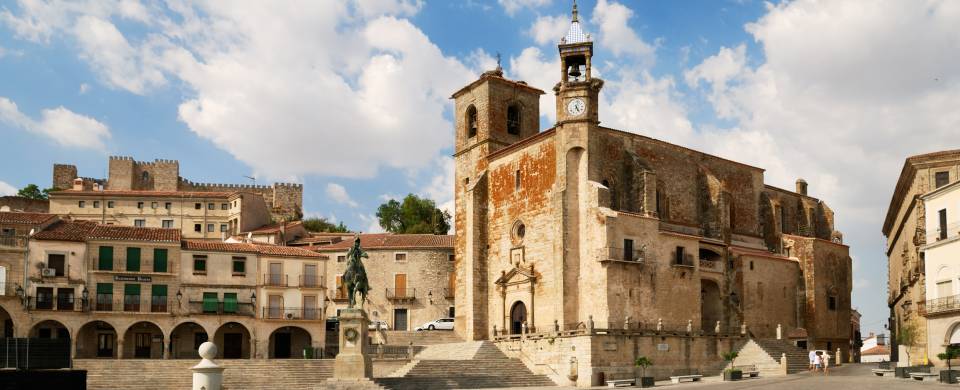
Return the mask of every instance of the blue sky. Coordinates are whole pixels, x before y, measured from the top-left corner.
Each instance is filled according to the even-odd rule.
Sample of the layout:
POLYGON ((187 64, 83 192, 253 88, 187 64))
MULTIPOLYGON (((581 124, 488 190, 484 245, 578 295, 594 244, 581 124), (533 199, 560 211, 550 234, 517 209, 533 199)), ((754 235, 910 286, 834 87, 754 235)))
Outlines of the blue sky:
MULTIPOLYGON (((145 0, 2 0, 0 8, 0 151, 8 161, 0 169, 0 194, 31 183, 49 185, 52 163, 76 163, 82 176, 103 177, 109 155, 181 160, 181 175, 194 181, 231 183, 289 181, 305 183, 305 213, 345 221, 353 230, 375 230, 374 211, 384 199, 412 192, 431 197, 447 208, 452 204, 452 131, 449 94, 495 65, 495 53, 501 53, 506 74, 548 91, 556 81, 556 44, 569 22, 570 3, 566 0, 428 1, 405 0, 291 1, 285 7, 259 2, 204 3, 187 0, 156 2, 145 0)), ((864 313, 864 331, 880 331, 885 317, 886 269, 880 225, 902 161, 907 155, 956 147, 960 70, 960 7, 949 1, 879 1, 868 8, 859 2, 659 1, 580 0, 580 20, 595 39, 595 69, 606 81, 600 115, 604 123, 766 168, 767 183, 790 189, 798 176, 810 181, 810 193, 831 205, 855 260, 854 305, 864 313)), ((551 94, 541 101, 542 128, 554 120, 551 94)))

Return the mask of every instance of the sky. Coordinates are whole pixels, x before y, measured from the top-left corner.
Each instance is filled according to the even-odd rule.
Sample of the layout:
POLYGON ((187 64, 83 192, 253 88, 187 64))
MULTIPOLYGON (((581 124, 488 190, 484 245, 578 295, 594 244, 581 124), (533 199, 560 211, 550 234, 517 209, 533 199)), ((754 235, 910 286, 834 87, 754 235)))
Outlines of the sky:
MULTIPOLYGON (((375 210, 384 200, 415 192, 453 211, 452 123, 450 94, 495 66, 498 52, 506 75, 548 91, 557 81, 557 44, 570 22, 570 0, 316 0, 207 2, 188 0, 0 0, 0 156, 0 194, 9 194, 29 183, 50 186, 53 162, 76 164, 82 177, 104 177, 109 155, 131 156, 139 160, 179 159, 182 176, 196 182, 246 183, 303 182, 305 214, 323 216, 364 232, 378 231, 375 210)), ((945 0, 796 1, 710 0, 662 1, 580 0, 580 20, 595 42, 594 74, 605 80, 599 116, 604 125, 658 138, 766 169, 766 183, 791 190, 800 176, 808 182, 810 194, 826 201, 836 214, 836 224, 850 248, 854 266, 853 306, 863 313, 862 332, 882 331, 886 312, 886 262, 881 225, 903 161, 908 155, 957 148, 960 120, 960 2, 945 0)), ((555 119, 552 95, 541 98, 541 128, 549 128, 555 119)))

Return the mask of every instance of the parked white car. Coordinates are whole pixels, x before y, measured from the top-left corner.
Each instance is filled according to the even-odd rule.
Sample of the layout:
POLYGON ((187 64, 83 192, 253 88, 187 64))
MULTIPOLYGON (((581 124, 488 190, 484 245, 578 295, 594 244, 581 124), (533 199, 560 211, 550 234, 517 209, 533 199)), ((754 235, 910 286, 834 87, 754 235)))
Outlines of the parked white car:
POLYGON ((380 320, 375 320, 370 322, 368 326, 368 330, 373 331, 380 329, 378 330, 386 330, 390 329, 386 321, 380 320))
POLYGON ((454 318, 441 318, 436 320, 428 322, 415 329, 416 331, 431 330, 454 330, 454 318))

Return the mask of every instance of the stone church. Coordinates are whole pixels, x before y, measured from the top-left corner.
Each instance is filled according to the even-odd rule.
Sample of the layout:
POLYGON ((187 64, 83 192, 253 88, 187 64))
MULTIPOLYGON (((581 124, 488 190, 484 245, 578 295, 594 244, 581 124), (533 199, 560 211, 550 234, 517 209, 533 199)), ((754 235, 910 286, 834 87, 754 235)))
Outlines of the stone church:
MULTIPOLYGON (((794 192, 765 184, 763 169, 630 132, 602 126, 598 100, 605 81, 593 76, 591 59, 595 48, 590 36, 583 31, 575 5, 569 31, 559 42, 558 82, 554 87, 557 123, 541 132, 539 100, 544 91, 521 81, 507 79, 499 67, 455 92, 456 234, 456 332, 468 339, 510 340, 509 335, 552 334, 561 338, 566 330, 589 328, 673 329, 703 338, 741 333, 752 338, 781 338, 806 348, 849 351, 851 308, 851 261, 841 233, 834 229, 834 213, 824 202, 809 195, 806 181, 797 180, 794 192)), ((660 347, 651 352, 641 347, 606 358, 597 346, 549 357, 564 362, 575 357, 592 365, 577 384, 585 385, 607 366, 632 366, 632 356, 638 353, 687 366, 719 359, 716 343, 699 350, 695 341, 693 362, 660 347)))

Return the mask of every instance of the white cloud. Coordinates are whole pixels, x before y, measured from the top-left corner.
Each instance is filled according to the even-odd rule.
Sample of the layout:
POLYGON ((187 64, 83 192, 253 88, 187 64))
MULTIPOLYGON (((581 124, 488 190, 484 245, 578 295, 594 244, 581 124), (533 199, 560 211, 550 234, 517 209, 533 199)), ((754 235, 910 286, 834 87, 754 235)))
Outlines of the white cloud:
POLYGON ((335 183, 328 183, 326 189, 326 193, 331 199, 340 204, 348 205, 353 208, 355 208, 359 206, 357 202, 354 201, 347 191, 346 188, 339 184, 335 183))
POLYGON ((104 150, 106 141, 111 137, 109 128, 104 124, 92 118, 75 113, 61 106, 56 108, 42 110, 39 121, 34 119, 21 112, 15 102, 0 96, 0 121, 21 129, 46 136, 63 146, 104 150))
POLYGON ((570 16, 566 15, 559 15, 555 16, 540 16, 536 19, 527 32, 534 40, 538 45, 555 44, 563 37, 570 25, 570 16))
POLYGON ((357 216, 366 227, 359 230, 365 234, 377 233, 382 233, 386 231, 379 225, 379 219, 373 214, 358 214, 357 216))
POLYGON ((79 87, 79 91, 77 92, 82 95, 87 93, 90 89, 90 85, 86 83, 81 83, 79 87))
POLYGON ((505 12, 510 16, 514 16, 520 9, 525 8, 533 9, 550 5, 553 0, 498 0, 498 3, 503 7, 505 12))
MULTIPOLYGON (((420 29, 401 17, 414 14, 422 7, 422 1, 402 0, 354 1, 349 2, 305 0, 279 8, 268 2, 212 3, 188 1, 169 3, 164 10, 105 0, 87 8, 53 0, 34 7, 36 1, 20 0, 20 12, 4 11, 3 21, 17 31, 18 36, 41 41, 62 35, 79 43, 79 54, 106 85, 142 95, 174 81, 186 91, 178 111, 179 117, 195 134, 214 143, 251 167, 259 176, 285 178, 313 174, 346 177, 373 177, 382 166, 401 169, 423 169, 452 142, 452 124, 442 114, 450 108, 449 94, 475 78, 479 71, 453 57, 446 56, 420 29), (150 21, 141 22, 142 32, 126 35, 114 25, 116 18, 135 21, 146 13, 150 21), (401 154, 395 146, 405 145, 401 154)), ((478 63, 489 63, 489 55, 477 57, 478 63)))
MULTIPOLYGON (((516 79, 525 81, 531 86, 548 91, 558 82, 557 75, 559 71, 559 55, 554 55, 553 59, 545 59, 542 51, 536 47, 528 47, 521 52, 519 56, 510 58, 509 76, 516 79)), ((540 114, 548 119, 550 126, 556 121, 556 115, 553 94, 548 93, 540 97, 540 114)))
POLYGON ((620 3, 606 0, 599 0, 593 11, 591 22, 598 27, 599 43, 604 49, 609 50, 616 56, 629 55, 635 56, 647 65, 652 64, 655 52, 654 47, 644 41, 640 37, 628 24, 629 20, 633 14, 632 10, 620 3))
POLYGON ((18 193, 18 189, 15 187, 3 181, 0 181, 0 196, 6 196, 15 195, 18 193))

